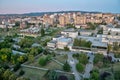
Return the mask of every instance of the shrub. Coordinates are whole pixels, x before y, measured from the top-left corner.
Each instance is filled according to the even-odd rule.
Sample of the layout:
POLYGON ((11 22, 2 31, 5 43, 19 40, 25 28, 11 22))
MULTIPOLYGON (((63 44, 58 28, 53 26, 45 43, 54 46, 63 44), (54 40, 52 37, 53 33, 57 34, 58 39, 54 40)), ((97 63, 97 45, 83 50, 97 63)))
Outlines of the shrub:
POLYGON ((45 66, 47 63, 47 62, 51 60, 51 56, 49 54, 47 57, 43 57, 39 59, 39 63, 41 66, 45 66))
POLYGON ((84 71, 84 67, 81 63, 77 63, 76 66, 76 68, 78 72, 83 72, 84 71))
POLYGON ((67 62, 66 60, 66 62, 63 66, 63 70, 68 72, 69 70, 70 72, 70 68, 71 68, 69 64, 67 62))
POLYGON ((22 66, 20 65, 22 64, 18 63, 14 66, 13 70, 16 71, 22 66))
POLYGON ((66 51, 69 51, 69 48, 68 47, 64 47, 65 52, 66 51))
POLYGON ((22 76, 25 72, 22 70, 20 70, 19 75, 22 76))

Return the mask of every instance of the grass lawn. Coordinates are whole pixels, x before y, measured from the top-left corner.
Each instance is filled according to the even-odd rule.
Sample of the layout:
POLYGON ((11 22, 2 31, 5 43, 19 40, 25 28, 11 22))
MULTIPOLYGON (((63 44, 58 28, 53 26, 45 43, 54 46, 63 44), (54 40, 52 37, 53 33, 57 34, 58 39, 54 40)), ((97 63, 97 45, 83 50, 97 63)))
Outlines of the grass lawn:
POLYGON ((32 79, 30 80, 44 80, 43 77, 46 73, 48 71, 45 71, 34 69, 22 67, 22 68, 25 72, 26 73, 22 76, 32 79))
POLYGON ((65 63, 66 62, 68 58, 67 59, 67 55, 56 55, 55 59, 62 63, 65 63))
POLYGON ((116 63, 113 65, 114 72, 115 71, 120 71, 120 62, 116 63))
MULTIPOLYGON (((27 68, 23 67, 22 69, 25 71, 25 75, 24 73, 23 77, 30 78, 32 80, 45 80, 44 76, 45 78, 44 74, 45 75, 47 71, 44 71, 35 69, 27 68)), ((66 74, 58 73, 59 75, 63 75, 67 76, 69 80, 74 80, 74 75, 70 74, 66 74)))
MULTIPOLYGON (((114 63, 113 66, 113 70, 116 71, 120 71, 120 62, 116 63, 114 63)), ((101 68, 100 71, 103 71, 101 72, 106 71, 112 72, 111 71, 112 64, 111 67, 107 68, 101 68)), ((95 66, 94 68, 96 68, 95 66)))
MULTIPOLYGON (((30 78, 32 80, 45 80, 45 76, 43 75, 45 75, 47 71, 40 70, 36 69, 26 68, 27 67, 22 67, 22 70, 26 71, 25 72, 25 74, 23 76, 27 78, 30 78)), ((56 69, 59 70, 63 70, 61 65, 52 60, 47 63, 48 64, 44 66, 40 66, 38 62, 39 62, 39 58, 41 57, 45 57, 47 55, 43 55, 41 56, 33 61, 33 62, 27 64, 25 65, 29 65, 42 68, 46 68, 52 70, 56 69)), ((58 55, 54 58, 57 60, 63 63, 67 60, 67 56, 65 55, 58 55)), ((69 80, 74 80, 74 75, 70 74, 57 73, 60 75, 66 75, 67 76, 69 80)))
POLYGON ((37 67, 46 68, 51 70, 55 69, 59 70, 63 70, 61 65, 52 60, 47 63, 48 64, 44 66, 40 66, 39 63, 39 58, 41 57, 45 57, 43 56, 45 55, 41 56, 33 62, 29 64, 26 65, 36 66, 37 67))

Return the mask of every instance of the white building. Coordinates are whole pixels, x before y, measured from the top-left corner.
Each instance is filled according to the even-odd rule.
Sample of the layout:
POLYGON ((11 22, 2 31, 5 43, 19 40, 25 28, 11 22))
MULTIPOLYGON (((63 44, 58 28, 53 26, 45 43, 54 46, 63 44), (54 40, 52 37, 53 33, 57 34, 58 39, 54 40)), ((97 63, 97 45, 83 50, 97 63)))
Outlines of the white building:
POLYGON ((67 37, 76 38, 78 35, 78 31, 74 30, 76 29, 71 28, 69 29, 67 29, 61 32, 61 34, 62 34, 67 37))
POLYGON ((56 48, 56 45, 57 41, 53 40, 49 42, 48 41, 47 46, 50 48, 56 48))
POLYGON ((54 37, 53 40, 57 40, 56 41, 64 37, 63 35, 58 35, 54 37))
POLYGON ((94 32, 94 34, 97 33, 93 30, 81 30, 79 31, 81 36, 89 36, 93 34, 94 32))
POLYGON ((105 42, 109 44, 114 44, 112 43, 116 42, 120 43, 120 36, 116 35, 112 36, 114 35, 100 35, 100 34, 96 36, 99 38, 101 38, 102 42, 105 42))
POLYGON ((80 38, 91 42, 92 42, 91 48, 102 49, 107 49, 107 42, 102 42, 102 38, 100 37, 88 37, 82 36, 78 36, 79 40, 80 38))
POLYGON ((6 25, 0 25, 0 28, 6 28, 6 25))
POLYGON ((72 41, 72 39, 70 38, 62 38, 58 40, 57 43, 57 48, 62 49, 64 49, 64 47, 67 47, 69 43, 70 44, 72 41))

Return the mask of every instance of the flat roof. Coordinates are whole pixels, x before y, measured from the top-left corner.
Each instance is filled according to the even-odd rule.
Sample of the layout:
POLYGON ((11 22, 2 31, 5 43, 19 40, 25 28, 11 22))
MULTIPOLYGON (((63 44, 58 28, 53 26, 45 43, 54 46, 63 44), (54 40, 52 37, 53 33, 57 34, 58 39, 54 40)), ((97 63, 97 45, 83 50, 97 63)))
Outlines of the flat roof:
POLYGON ((92 46, 104 47, 107 47, 107 43, 99 42, 95 43, 92 43, 92 46))
POLYGON ((56 43, 58 41, 52 40, 48 43, 56 43))
POLYGON ((58 38, 62 36, 62 34, 59 34, 54 37, 54 38, 58 38))
POLYGON ((70 38, 62 38, 57 41, 64 42, 68 42, 73 39, 70 38))
POLYGON ((78 36, 78 39, 81 39, 79 38, 84 39, 88 41, 95 42, 102 42, 102 38, 98 37, 94 37, 84 36, 78 36))
POLYGON ((91 32, 91 33, 95 31, 96 30, 79 30, 79 32, 91 32))
POLYGON ((69 28, 69 29, 64 30, 64 32, 75 32, 77 31, 73 28, 69 28))
POLYGON ((112 28, 109 30, 116 32, 120 32, 120 28, 112 28))

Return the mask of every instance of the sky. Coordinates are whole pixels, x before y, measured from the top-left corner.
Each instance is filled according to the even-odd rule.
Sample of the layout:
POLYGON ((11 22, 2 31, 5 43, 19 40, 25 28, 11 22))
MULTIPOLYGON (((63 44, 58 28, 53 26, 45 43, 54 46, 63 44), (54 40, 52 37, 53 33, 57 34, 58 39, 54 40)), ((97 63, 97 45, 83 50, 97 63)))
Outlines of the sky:
POLYGON ((92 11, 107 12, 116 13, 120 13, 120 0, 0 0, 0 14, 15 14, 13 13, 17 14, 15 13, 20 14, 24 13, 37 12, 47 12, 51 11, 49 12, 60 11, 68 11, 72 10, 77 11, 77 10, 82 11, 92 11))

